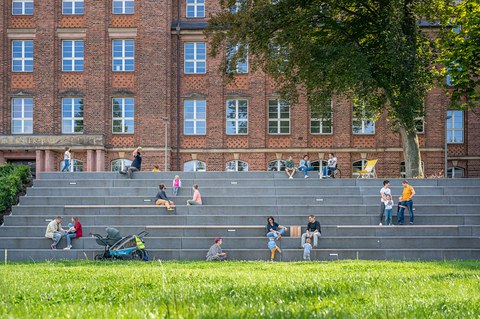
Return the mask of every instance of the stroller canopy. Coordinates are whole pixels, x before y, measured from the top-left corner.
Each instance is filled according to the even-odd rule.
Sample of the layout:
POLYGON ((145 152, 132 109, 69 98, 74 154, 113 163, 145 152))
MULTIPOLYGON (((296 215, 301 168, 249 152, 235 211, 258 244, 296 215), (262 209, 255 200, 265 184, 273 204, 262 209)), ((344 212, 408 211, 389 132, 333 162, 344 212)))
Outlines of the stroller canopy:
POLYGON ((107 239, 109 244, 112 245, 118 241, 122 238, 119 230, 115 228, 111 227, 107 227, 109 228, 106 228, 107 235, 106 239, 107 239))

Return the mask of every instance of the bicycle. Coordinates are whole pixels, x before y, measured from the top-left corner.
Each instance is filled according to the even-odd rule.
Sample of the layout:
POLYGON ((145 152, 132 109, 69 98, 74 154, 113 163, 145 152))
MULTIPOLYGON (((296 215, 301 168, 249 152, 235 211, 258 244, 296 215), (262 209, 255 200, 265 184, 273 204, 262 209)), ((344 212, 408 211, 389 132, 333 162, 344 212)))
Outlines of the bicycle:
POLYGON ((321 178, 341 178, 341 171, 338 167, 337 164, 334 169, 328 169, 327 171, 327 175, 322 177, 322 174, 320 174, 321 178))

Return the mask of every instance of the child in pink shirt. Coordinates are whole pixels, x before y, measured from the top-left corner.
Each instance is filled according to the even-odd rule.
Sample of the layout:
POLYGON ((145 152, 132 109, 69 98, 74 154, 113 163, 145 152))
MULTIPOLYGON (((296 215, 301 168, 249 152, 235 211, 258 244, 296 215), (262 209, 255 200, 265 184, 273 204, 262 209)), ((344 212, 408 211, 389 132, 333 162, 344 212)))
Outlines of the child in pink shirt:
POLYGON ((178 192, 181 187, 181 181, 178 175, 176 175, 173 181, 173 196, 177 196, 178 194, 178 192))
POLYGON ((193 186, 194 195, 193 193, 193 199, 191 200, 187 200, 187 205, 202 205, 202 200, 200 192, 198 190, 198 186, 199 185, 195 184, 193 186))

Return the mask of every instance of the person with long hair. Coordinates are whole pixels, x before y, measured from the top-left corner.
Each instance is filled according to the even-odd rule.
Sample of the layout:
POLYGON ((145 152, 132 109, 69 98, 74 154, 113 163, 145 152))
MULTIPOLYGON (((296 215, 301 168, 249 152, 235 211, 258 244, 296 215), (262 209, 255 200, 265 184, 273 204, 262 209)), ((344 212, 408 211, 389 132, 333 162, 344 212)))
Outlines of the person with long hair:
POLYGON ((76 239, 82 237, 83 235, 81 222, 80 224, 79 219, 77 216, 71 218, 71 221, 73 225, 74 226, 70 227, 65 235, 67 242, 67 247, 63 249, 67 250, 70 250, 72 247, 72 239, 76 239))

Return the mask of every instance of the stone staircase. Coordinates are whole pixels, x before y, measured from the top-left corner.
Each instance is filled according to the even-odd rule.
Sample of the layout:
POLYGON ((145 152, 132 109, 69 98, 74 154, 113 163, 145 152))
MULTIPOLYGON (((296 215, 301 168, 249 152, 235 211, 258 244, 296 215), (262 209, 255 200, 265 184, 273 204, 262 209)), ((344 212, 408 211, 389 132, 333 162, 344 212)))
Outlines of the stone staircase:
MULTIPOLYGON (((410 181, 417 193, 414 199, 415 226, 379 226, 379 192, 383 180, 373 179, 353 179, 319 180, 313 171, 308 180, 299 174, 291 181, 282 172, 206 172, 198 173, 174 172, 162 173, 140 172, 131 180, 117 173, 43 173, 14 208, 0 229, 0 257, 7 252, 9 260, 89 259, 103 250, 88 233, 104 234, 107 226, 117 227, 124 236, 146 230, 150 233, 145 242, 151 258, 184 260, 188 259, 203 260, 216 235, 224 238, 223 249, 228 252, 230 259, 247 260, 266 260, 270 257, 265 234, 266 218, 271 215, 283 226, 301 226, 304 232, 308 214, 315 214, 322 225, 322 235, 318 249, 313 250, 312 259, 324 260, 347 259, 406 259, 410 260, 467 259, 480 259, 480 179, 427 179, 410 181), (57 215, 62 215, 64 229, 72 216, 78 216, 83 226, 84 238, 73 241, 73 249, 68 251, 61 250, 67 244, 63 238, 58 251, 50 250, 51 241, 44 237, 46 224, 57 215), (163 207, 152 205, 160 183, 168 185, 167 193, 177 206, 173 215, 163 207), (205 206, 186 206, 184 202, 192 197, 192 184, 198 184, 205 206), (175 174, 181 175, 183 187, 176 198, 171 195, 171 182, 175 174)), ((285 261, 301 260, 303 251, 300 247, 300 238, 292 238, 288 232, 278 243, 284 252, 278 259, 285 261)), ((401 194, 401 179, 391 179, 394 200, 401 194)))

